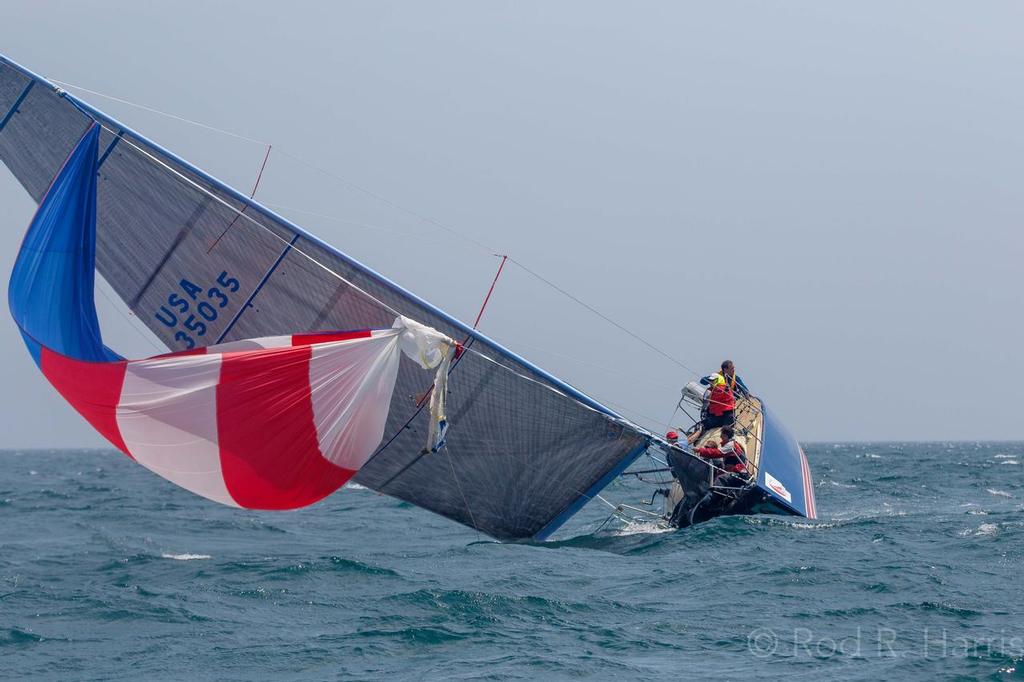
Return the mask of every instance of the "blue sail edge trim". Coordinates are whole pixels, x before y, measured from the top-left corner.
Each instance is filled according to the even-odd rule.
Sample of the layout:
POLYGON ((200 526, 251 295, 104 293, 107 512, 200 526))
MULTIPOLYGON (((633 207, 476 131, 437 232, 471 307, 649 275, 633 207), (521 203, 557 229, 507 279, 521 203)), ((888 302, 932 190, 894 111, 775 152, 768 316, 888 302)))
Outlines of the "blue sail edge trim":
POLYGON ((647 450, 651 443, 651 438, 645 438, 643 442, 631 451, 613 468, 597 481, 557 516, 547 524, 530 539, 542 542, 548 538, 589 502, 602 490, 606 487, 647 450))
POLYGON ((280 222, 312 243, 330 252, 350 265, 433 313, 460 331, 474 338, 499 354, 531 370, 574 399, 590 407, 625 423, 638 432, 646 435, 647 431, 630 420, 502 345, 360 262, 356 260, 282 216, 158 144, 116 119, 69 93, 48 80, 0 53, 0 62, 58 93, 86 115, 106 123, 146 144, 238 201, 250 206, 280 222))

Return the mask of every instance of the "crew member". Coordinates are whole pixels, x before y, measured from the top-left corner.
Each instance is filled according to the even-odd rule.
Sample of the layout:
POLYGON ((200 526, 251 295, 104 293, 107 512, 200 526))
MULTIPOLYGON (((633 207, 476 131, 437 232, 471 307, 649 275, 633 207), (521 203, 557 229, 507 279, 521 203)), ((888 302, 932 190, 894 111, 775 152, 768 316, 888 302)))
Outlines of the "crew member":
POLYGON ((706 447, 695 448, 695 454, 707 459, 721 459, 721 468, 725 470, 715 478, 714 486, 741 487, 749 483, 749 476, 745 451, 741 443, 734 438, 735 434, 732 426, 724 426, 721 430, 721 446, 712 442, 706 447))
POLYGON ((706 413, 702 423, 702 433, 717 427, 732 426, 735 421, 735 399, 730 380, 721 374, 715 374, 710 378, 711 386, 706 413))
POLYGON ((726 360, 722 362, 720 375, 724 378, 733 392, 738 393, 743 396, 749 396, 749 391, 743 381, 736 373, 734 363, 730 360, 726 360))
POLYGON ((699 379, 701 384, 707 386, 713 386, 716 381, 720 378, 726 380, 732 390, 742 396, 750 396, 749 390, 740 376, 735 371, 734 363, 730 359, 722 362, 720 371, 699 379))

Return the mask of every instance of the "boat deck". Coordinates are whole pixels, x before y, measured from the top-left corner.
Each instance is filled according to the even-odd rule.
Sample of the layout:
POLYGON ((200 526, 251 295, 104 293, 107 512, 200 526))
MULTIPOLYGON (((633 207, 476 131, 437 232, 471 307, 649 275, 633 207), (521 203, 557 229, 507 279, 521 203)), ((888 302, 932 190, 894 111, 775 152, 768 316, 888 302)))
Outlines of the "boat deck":
MULTIPOLYGON (((760 400, 752 396, 738 397, 736 401, 736 409, 735 438, 741 442, 747 455, 748 465, 752 479, 757 480, 763 439, 763 421, 760 400)), ((720 428, 714 428, 702 434, 695 443, 695 447, 703 447, 712 441, 721 442, 720 428)))

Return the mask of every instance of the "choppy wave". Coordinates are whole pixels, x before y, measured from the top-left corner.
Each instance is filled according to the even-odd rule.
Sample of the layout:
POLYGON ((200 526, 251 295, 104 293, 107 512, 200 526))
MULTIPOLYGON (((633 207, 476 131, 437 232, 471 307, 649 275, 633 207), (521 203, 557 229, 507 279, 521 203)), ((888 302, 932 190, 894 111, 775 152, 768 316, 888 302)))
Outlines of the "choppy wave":
MULTIPOLYGON (((4 674, 14 678, 158 678, 172 676, 200 679, 563 679, 677 679, 682 675, 730 680, 761 675, 863 679, 1003 678, 1018 675, 1023 654, 999 643, 1019 635, 1024 596, 1015 588, 1024 559, 1024 482, 1013 473, 1024 456, 1023 444, 831 444, 805 447, 817 480, 819 520, 774 516, 723 517, 685 530, 666 529, 653 522, 609 522, 607 506, 588 506, 550 542, 502 544, 385 496, 343 493, 296 513, 263 513, 221 507, 174 488, 121 456, 101 451, 0 453, 0 503, 5 527, 0 539, 0 644, 4 674), (922 655, 922 637, 974 637, 963 652, 929 657, 922 655), (827 652, 827 642, 852 641, 861 636, 860 658, 827 652), (895 632, 893 656, 872 655, 871 642, 895 632), (778 649, 765 657, 751 647, 768 632, 778 649)), ((604 493, 612 501, 634 502, 648 494, 643 485, 623 478, 604 493)))

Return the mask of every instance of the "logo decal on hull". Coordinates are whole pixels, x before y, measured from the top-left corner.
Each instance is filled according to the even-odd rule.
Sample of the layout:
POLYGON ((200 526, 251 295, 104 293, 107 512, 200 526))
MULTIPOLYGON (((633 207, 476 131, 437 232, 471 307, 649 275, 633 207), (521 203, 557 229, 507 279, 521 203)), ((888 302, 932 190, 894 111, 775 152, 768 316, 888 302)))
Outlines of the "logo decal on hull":
POLYGON ((782 483, 766 471, 765 474, 765 483, 768 488, 784 499, 787 503, 792 503, 792 498, 791 494, 782 483))

